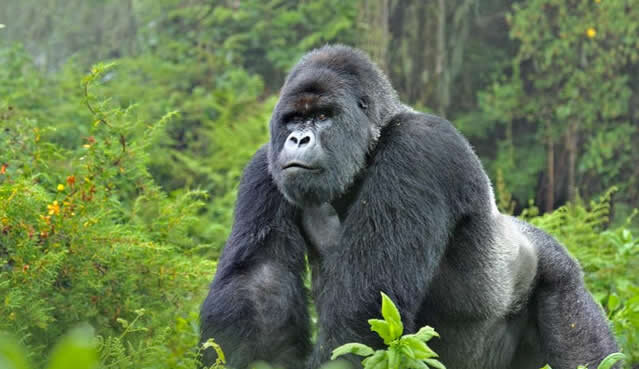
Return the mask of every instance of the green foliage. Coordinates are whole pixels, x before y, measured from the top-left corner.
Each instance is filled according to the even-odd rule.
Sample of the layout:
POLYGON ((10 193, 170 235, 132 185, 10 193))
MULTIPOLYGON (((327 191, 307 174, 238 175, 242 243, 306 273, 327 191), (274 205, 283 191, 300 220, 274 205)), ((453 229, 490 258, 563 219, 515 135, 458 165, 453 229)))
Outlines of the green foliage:
POLYGON ((56 345, 49 359, 48 369, 66 369, 70 366, 81 368, 92 369, 98 367, 98 357, 94 338, 93 329, 89 326, 82 326, 72 330, 63 337, 56 345))
MULTIPOLYGON (((483 113, 480 125, 504 126, 505 135, 501 140, 495 160, 489 166, 494 174, 498 168, 509 174, 505 182, 517 198, 524 200, 532 197, 538 173, 546 167, 543 160, 544 156, 539 150, 549 140, 557 145, 555 154, 563 168, 567 166, 571 140, 576 140, 575 184, 585 196, 591 197, 614 185, 621 189, 620 200, 637 203, 639 184, 636 170, 637 146, 632 144, 639 138, 636 121, 639 117, 631 102, 638 91, 632 76, 636 76, 639 63, 639 27, 636 20, 639 16, 639 8, 631 6, 626 1, 606 0, 531 0, 515 4, 507 19, 511 27, 511 37, 518 41, 520 46, 509 75, 501 78, 478 96, 483 113)), ((558 176, 568 174, 566 169, 559 169, 558 176)))
POLYGON ((611 198, 616 189, 612 189, 597 201, 591 201, 588 207, 579 202, 561 207, 552 213, 538 216, 534 207, 522 214, 526 219, 555 236, 580 262, 583 268, 585 281, 597 301, 601 303, 611 321, 615 333, 629 364, 639 362, 639 275, 635 272, 639 267, 639 238, 629 230, 631 218, 623 226, 608 229, 611 206, 611 198))
MULTIPOLYGON (((624 359, 624 355, 620 353, 613 353, 604 358, 598 366, 597 369, 609 369, 616 363, 624 359)), ((587 369, 587 366, 580 365, 576 368, 579 369, 587 369)), ((549 365, 545 365, 542 369, 552 369, 549 365)))
POLYGON ((331 42, 354 43, 357 1, 326 0, 307 2, 288 0, 250 0, 238 2, 203 4, 199 3, 183 4, 179 7, 175 7, 175 1, 163 1, 166 10, 159 23, 166 28, 165 37, 173 39, 177 35, 206 50, 212 58, 225 60, 252 73, 259 73, 269 84, 280 85, 285 73, 303 53, 312 48, 331 42), (180 34, 184 28, 198 30, 184 36, 180 34))
MULTIPOLYGON (((124 337, 134 330, 147 330, 143 328, 131 329, 136 321, 129 324, 123 321, 123 325, 127 328, 121 335, 107 337, 95 336, 94 329, 87 325, 81 325, 72 329, 61 338, 55 345, 44 368, 53 369, 134 368, 166 367, 171 368, 199 368, 198 352, 192 349, 193 342, 184 343, 177 341, 171 340, 167 333, 159 333, 152 340, 139 342, 135 345, 124 337), (170 345, 164 344, 168 340, 170 345)), ((21 345, 17 343, 15 338, 5 334, 0 334, 0 369, 27 369, 31 368, 26 352, 21 345)), ((136 312, 138 318, 145 313, 141 310, 136 312)), ((210 368, 223 368, 223 365, 215 365, 210 368)))
MULTIPOLYGON (((46 369, 66 369, 70 368, 79 369, 94 369, 98 367, 98 356, 97 347, 92 327, 86 325, 82 325, 73 329, 60 339, 56 345, 50 355, 46 369)), ((21 346, 17 344, 13 338, 7 335, 0 335, 0 368, 7 369, 26 369, 31 368, 24 351, 21 346)))
POLYGON ((224 353, 219 345, 211 338, 204 342, 201 346, 201 350, 204 350, 208 348, 213 348, 215 351, 217 355, 216 362, 211 366, 214 368, 223 367, 226 362, 226 359, 224 353))
POLYGON ((89 121, 75 123, 88 125, 88 134, 79 147, 65 148, 51 140, 53 130, 30 115, 28 110, 3 102, 2 120, 5 127, 0 134, 0 156, 3 160, 0 181, 0 315, 7 318, 0 320, 0 330, 13 332, 28 348, 33 358, 40 358, 53 341, 78 322, 90 322, 103 338, 102 360, 107 363, 117 351, 131 359, 129 366, 117 359, 118 367, 141 367, 160 358, 167 367, 176 367, 172 362, 181 362, 197 341, 196 312, 215 264, 183 252, 194 245, 186 232, 201 207, 199 192, 187 192, 172 199, 155 184, 146 167, 149 161, 148 150, 168 118, 149 124, 132 119, 129 110, 123 110, 93 95, 92 88, 111 67, 99 65, 83 80, 84 104, 94 117, 89 121), (130 316, 146 329, 131 329, 130 316), (145 356, 154 351, 154 359, 145 356), (142 306, 150 313, 141 314, 142 306), (177 320, 176 326, 166 324, 177 320), (188 324, 179 322, 188 318, 188 324))
POLYGON ((426 369, 431 368, 445 369, 444 365, 436 359, 438 355, 425 343, 434 337, 439 337, 432 327, 426 326, 422 328, 415 334, 402 335, 404 327, 398 309, 389 297, 382 292, 382 306, 381 310, 383 319, 369 319, 371 330, 377 333, 388 347, 386 350, 374 350, 370 347, 360 343, 347 343, 333 350, 331 360, 347 354, 351 354, 366 357, 362 360, 362 364, 365 369, 397 369, 401 368, 426 369))

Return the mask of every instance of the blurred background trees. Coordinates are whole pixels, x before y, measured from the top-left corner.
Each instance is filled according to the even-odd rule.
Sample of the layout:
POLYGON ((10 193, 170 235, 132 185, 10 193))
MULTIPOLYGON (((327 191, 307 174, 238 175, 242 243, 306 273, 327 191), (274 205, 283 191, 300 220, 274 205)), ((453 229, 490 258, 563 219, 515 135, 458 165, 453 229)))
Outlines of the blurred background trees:
MULTIPOLYGON (((110 95, 124 106, 135 101, 148 119, 177 108, 181 113, 180 119, 168 127, 170 155, 159 155, 151 170, 161 186, 171 191, 186 186, 204 186, 208 191, 243 162, 266 136, 263 129, 248 131, 243 145, 231 145, 228 153, 222 146, 229 141, 220 130, 249 129, 251 117, 266 123, 272 102, 288 70, 305 51, 327 43, 339 42, 364 48, 384 68, 405 102, 447 117, 471 140, 494 180, 500 170, 519 212, 532 199, 545 212, 579 197, 592 198, 613 185, 619 186, 618 210, 625 214, 639 202, 637 152, 639 109, 638 79, 639 7, 626 0, 576 0, 516 1, 494 0, 417 1, 413 0, 353 1, 232 0, 224 1, 182 0, 25 0, 0 3, 0 19, 5 25, 0 36, 5 48, 21 43, 35 66, 49 78, 59 77, 67 69, 84 70, 98 60, 117 60, 119 67, 109 78, 110 95), (232 162, 226 170, 219 165, 220 152, 232 162)), ((219 183, 212 200, 231 189, 219 183)))
MULTIPOLYGON (((1 2, 0 19, 5 25, 0 36, 4 49, 21 43, 34 66, 48 78, 60 78, 68 68, 83 71, 98 60, 117 60, 118 68, 109 78, 110 95, 124 106, 134 101, 142 107, 139 113, 151 119, 175 108, 181 112, 180 120, 168 127, 170 155, 159 155, 151 170, 165 189, 202 186, 209 190, 229 172, 209 162, 224 150, 221 129, 246 129, 252 116, 266 124, 272 97, 276 95, 290 66, 307 50, 328 43, 339 42, 364 48, 384 68, 405 102, 447 117, 471 140, 494 180, 500 170, 519 212, 531 200, 546 212, 579 197, 592 198, 613 185, 620 186, 617 211, 626 214, 639 202, 637 152, 639 109, 638 81, 639 7, 626 0, 515 1, 493 0, 417 1, 413 0, 353 1, 232 0, 224 1, 182 0, 26 0, 1 2)), ((234 146, 225 161, 238 159, 227 167, 237 169, 266 136, 264 129, 249 132, 244 145, 234 146)), ((212 200, 230 189, 219 183, 212 200)))
MULTIPOLYGON (((244 164, 268 138, 268 120, 287 72, 304 52, 327 43, 342 43, 362 48, 385 70, 405 103, 450 119, 470 140, 492 178, 502 210, 527 217, 559 237, 585 265, 589 284, 606 308, 625 347, 639 347, 639 243, 636 236, 639 217, 630 217, 639 203, 639 4, 631 0, 313 0, 2 0, 0 8, 0 316, 15 314, 0 327, 20 332, 22 339, 39 353, 76 320, 88 320, 105 336, 120 331, 125 316, 137 317, 135 308, 150 308, 141 318, 153 332, 135 332, 149 349, 162 351, 158 329, 171 316, 183 316, 171 329, 181 353, 196 338, 193 315, 213 273, 209 259, 216 259, 230 229, 235 193, 244 164), (138 273, 152 273, 161 285, 182 291, 169 294, 137 280, 138 273), (29 278, 26 266, 40 265, 40 274, 29 278), (53 290, 59 292, 54 302, 38 303, 53 290), (114 66, 91 69, 97 62, 114 62, 114 66), (107 246, 126 263, 109 257, 107 246), (9 303, 2 292, 14 291, 9 303), (87 203, 88 195, 103 200, 87 203), (59 238, 48 237, 52 226, 59 238), (52 313, 65 308, 73 314, 52 313), (171 304, 162 314, 161 303, 171 304)), ((111 341, 105 352, 117 363, 118 342, 111 341)), ((133 368, 148 365, 128 355, 133 368)))

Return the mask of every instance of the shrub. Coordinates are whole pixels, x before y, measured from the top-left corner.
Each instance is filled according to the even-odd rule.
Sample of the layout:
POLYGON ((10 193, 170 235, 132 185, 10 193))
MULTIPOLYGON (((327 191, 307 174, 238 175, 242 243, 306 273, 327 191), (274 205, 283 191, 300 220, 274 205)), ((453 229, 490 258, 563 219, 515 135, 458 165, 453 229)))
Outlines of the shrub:
POLYGON ((153 125, 131 119, 130 111, 114 107, 92 95, 92 87, 110 66, 96 66, 83 81, 84 101, 94 120, 75 123, 90 125, 80 147, 66 148, 50 140, 55 129, 45 127, 25 109, 4 107, 2 117, 9 125, 0 135, 0 269, 0 330, 13 332, 40 366, 44 352, 69 328, 80 322, 89 322, 102 337, 100 345, 102 360, 116 367, 179 367, 185 353, 195 347, 198 337, 197 310, 214 267, 213 263, 184 251, 195 244, 186 233, 201 206, 202 192, 186 192, 172 199, 156 185, 146 169, 149 161, 147 149, 162 132, 162 126, 174 114, 169 114, 153 125), (145 328, 131 330, 131 320, 145 328))

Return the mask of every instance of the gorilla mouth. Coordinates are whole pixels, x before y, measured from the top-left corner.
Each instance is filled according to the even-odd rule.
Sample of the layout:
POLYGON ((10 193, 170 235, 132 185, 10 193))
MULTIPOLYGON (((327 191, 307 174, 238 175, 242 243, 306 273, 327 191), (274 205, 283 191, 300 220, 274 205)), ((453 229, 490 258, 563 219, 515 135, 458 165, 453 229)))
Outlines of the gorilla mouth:
POLYGON ((318 171, 321 169, 316 167, 311 167, 311 166, 305 163, 297 161, 293 161, 288 163, 283 166, 283 170, 294 169, 304 170, 313 171, 318 171))

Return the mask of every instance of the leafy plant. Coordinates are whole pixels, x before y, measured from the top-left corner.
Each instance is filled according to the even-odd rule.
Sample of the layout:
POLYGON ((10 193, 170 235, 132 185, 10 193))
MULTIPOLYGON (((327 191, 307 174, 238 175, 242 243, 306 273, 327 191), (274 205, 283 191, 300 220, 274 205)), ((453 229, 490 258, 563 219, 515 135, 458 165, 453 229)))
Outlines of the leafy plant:
MULTIPOLYGON (((613 365, 626 357, 623 354, 619 353, 612 353, 602 360, 600 364, 598 365, 597 369, 608 369, 612 368, 613 365)), ((588 369, 587 366, 582 365, 578 365, 577 369, 588 369)), ((549 365, 545 365, 542 369, 552 369, 549 365)))
MULTIPOLYGON (((123 109, 108 102, 99 93, 109 66, 97 65, 76 90, 83 91, 83 98, 76 101, 76 109, 89 111, 92 118, 76 120, 75 125, 86 127, 86 134, 65 148, 52 134, 56 129, 23 105, 6 104, 3 95, 0 102, 0 159, 0 317, 0 330, 12 332, 26 348, 36 367, 44 366, 44 353, 50 351, 52 343, 79 322, 88 322, 95 328, 99 338, 100 359, 103 364, 120 369, 146 367, 194 367, 191 353, 198 342, 197 306, 203 297, 215 263, 185 252, 195 244, 187 235, 187 231, 201 205, 199 191, 186 191, 172 198, 155 183, 147 169, 150 159, 148 150, 172 113, 154 124, 140 121, 131 116, 132 109, 123 109)), ((52 114, 48 119, 58 119, 52 114)))
POLYGON ((377 333, 388 347, 384 350, 374 350, 369 346, 359 343, 347 343, 333 350, 331 361, 342 355, 351 354, 367 357, 361 361, 365 369, 397 369, 401 368, 426 369, 431 368, 445 369, 444 365, 436 359, 438 355, 425 344, 433 337, 440 337, 433 328, 428 326, 423 327, 415 334, 402 335, 404 328, 399 311, 389 297, 382 292, 382 306, 381 310, 383 319, 369 319, 371 330, 377 333))
MULTIPOLYGON (((94 369, 98 367, 98 353, 93 329, 87 325, 80 325, 70 331, 60 339, 51 353, 46 369, 66 369, 70 368, 79 369, 94 369)), ((5 369, 30 369, 32 367, 23 348, 9 335, 0 333, 0 368, 5 369)))

